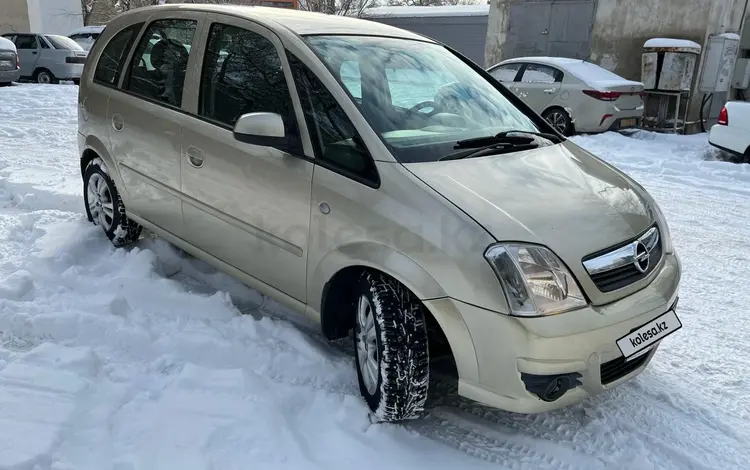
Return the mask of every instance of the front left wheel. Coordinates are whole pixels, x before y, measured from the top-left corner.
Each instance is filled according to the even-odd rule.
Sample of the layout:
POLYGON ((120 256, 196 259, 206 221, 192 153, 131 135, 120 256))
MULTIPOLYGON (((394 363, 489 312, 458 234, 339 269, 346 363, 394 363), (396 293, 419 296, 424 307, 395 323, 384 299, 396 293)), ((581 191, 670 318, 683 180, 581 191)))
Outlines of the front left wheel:
POLYGON ((88 164, 83 174, 84 186, 84 198, 86 213, 89 221, 102 227, 106 235, 115 246, 120 247, 134 243, 139 237, 142 230, 141 226, 128 218, 117 188, 109 175, 105 165, 100 159, 96 158, 88 164))
POLYGON ((354 342, 358 380, 361 393, 377 420, 389 422, 413 419, 420 416, 426 403, 429 381, 429 360, 427 331, 422 304, 406 287, 384 274, 367 272, 359 279, 355 291, 354 314, 354 342))

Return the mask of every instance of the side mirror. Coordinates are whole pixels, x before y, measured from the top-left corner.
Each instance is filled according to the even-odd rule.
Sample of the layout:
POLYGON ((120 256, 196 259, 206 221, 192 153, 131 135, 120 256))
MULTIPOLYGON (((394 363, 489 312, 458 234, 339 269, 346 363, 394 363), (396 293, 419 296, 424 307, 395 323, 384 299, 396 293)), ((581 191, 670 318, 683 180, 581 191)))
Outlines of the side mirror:
POLYGON ((284 122, 282 116, 276 113, 264 112, 256 112, 242 115, 236 122, 234 126, 233 133, 236 140, 255 145, 270 147, 289 153, 295 153, 302 154, 301 145, 299 141, 295 136, 286 134, 284 122))
POLYGON ((254 144, 253 140, 257 139, 280 138, 285 137, 284 123, 282 118, 279 114, 266 112, 256 112, 242 115, 235 123, 233 131, 236 139, 242 141, 254 144))

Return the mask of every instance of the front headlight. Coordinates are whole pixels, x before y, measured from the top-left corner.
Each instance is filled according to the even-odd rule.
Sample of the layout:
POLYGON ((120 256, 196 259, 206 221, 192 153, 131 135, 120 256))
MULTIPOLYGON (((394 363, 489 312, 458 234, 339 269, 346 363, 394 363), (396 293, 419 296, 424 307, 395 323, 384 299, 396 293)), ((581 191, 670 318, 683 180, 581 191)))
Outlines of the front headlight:
POLYGON ((536 245, 514 244, 499 244, 488 247, 485 256, 501 283, 511 310, 511 315, 527 317, 558 314, 586 306, 586 301, 575 279, 558 257, 547 248, 536 245))

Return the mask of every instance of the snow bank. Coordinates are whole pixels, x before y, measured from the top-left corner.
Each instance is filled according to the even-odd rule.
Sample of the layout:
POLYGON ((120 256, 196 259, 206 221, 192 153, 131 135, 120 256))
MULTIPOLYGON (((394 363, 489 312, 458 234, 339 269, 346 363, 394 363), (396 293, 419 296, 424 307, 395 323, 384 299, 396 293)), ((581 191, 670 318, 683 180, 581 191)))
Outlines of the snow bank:
POLYGON ((490 409, 456 397, 453 383, 435 380, 426 418, 401 425, 373 425, 358 392, 349 343, 334 346, 282 319, 289 313, 270 300, 159 239, 147 235, 133 249, 114 249, 98 228, 88 224, 83 214, 76 142, 77 87, 24 85, 3 89, 0 104, 0 298, 0 468, 11 470, 203 470, 214 469, 311 470, 515 469, 742 469, 747 467, 750 421, 746 352, 750 350, 748 299, 750 221, 750 166, 717 162, 703 135, 686 137, 638 133, 632 139, 613 133, 572 139, 638 179, 663 206, 685 269, 679 311, 684 333, 664 342, 648 369, 635 381, 573 407, 540 415, 518 415, 490 409))

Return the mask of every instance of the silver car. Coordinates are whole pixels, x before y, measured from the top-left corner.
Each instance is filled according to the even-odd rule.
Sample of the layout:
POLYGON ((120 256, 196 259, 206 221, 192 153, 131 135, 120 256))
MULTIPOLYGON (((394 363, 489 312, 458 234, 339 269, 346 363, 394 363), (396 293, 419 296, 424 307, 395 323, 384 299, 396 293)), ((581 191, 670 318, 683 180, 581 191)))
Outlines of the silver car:
POLYGON ((20 68, 20 63, 18 60, 16 45, 11 41, 5 38, 0 37, 0 86, 8 85, 15 81, 18 81, 21 73, 20 68))
POLYGON ((488 72, 518 96, 536 112, 543 116, 560 132, 568 136, 576 132, 592 133, 635 128, 639 126, 644 112, 643 83, 625 79, 597 65, 584 60, 556 57, 521 57, 507 60, 489 68, 488 72))
POLYGON ((386 25, 353 18, 275 8, 183 4, 136 9, 114 18, 92 48, 79 89, 78 139, 86 215, 118 248, 137 242, 144 227, 291 308, 318 326, 326 338, 352 340, 359 390, 377 420, 392 421, 418 417, 425 404, 432 374, 440 363, 456 375, 459 394, 485 404, 514 412, 535 413, 573 404, 632 379, 647 367, 662 340, 682 327, 675 311, 682 270, 664 216, 651 196, 631 178, 569 141, 477 65, 428 38, 386 25))
POLYGON ((81 48, 75 41, 64 36, 45 34, 19 33, 9 33, 2 36, 7 39, 13 41, 17 49, 20 65, 21 78, 44 84, 57 83, 61 80, 71 80, 77 84, 79 82, 88 53, 81 48))

